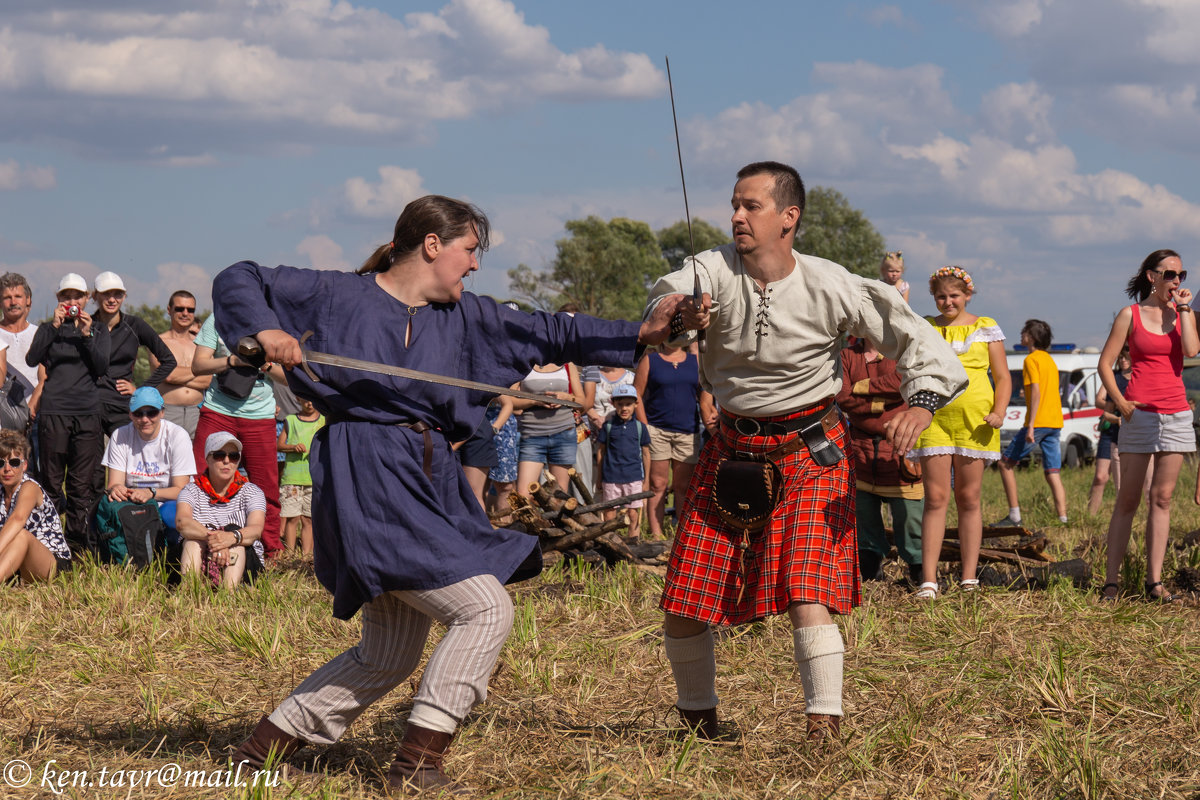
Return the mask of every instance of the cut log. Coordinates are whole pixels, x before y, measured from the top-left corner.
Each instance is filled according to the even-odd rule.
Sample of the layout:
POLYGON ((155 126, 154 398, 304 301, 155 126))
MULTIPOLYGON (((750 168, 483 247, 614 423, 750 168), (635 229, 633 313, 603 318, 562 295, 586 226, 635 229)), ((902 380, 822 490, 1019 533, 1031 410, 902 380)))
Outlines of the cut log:
POLYGON ((594 539, 595 548, 610 558, 610 562, 621 561, 632 561, 636 558, 627 544, 614 532, 608 532, 594 539))
POLYGON ((560 538, 543 543, 543 549, 562 550, 577 548, 594 540, 608 532, 615 531, 627 526, 626 521, 621 516, 597 525, 592 526, 580 531, 571 532, 560 538))
POLYGON ((572 509, 578 507, 578 500, 555 488, 551 488, 549 481, 531 491, 531 496, 534 502, 545 512, 554 513, 558 512, 562 509, 572 509))
POLYGON ((573 515, 577 516, 616 507, 630 502, 635 500, 651 498, 654 494, 651 490, 639 493, 606 501, 595 502, 588 505, 579 506, 572 511, 573 515))
POLYGON ((585 504, 589 505, 595 502, 591 488, 587 486, 583 478, 574 467, 570 467, 567 472, 572 484, 583 500, 585 504))
MULTIPOLYGON (((996 538, 1029 537, 1041 535, 1039 532, 1021 526, 1005 527, 1001 527, 983 526, 983 538, 996 538)), ((958 527, 947 527, 945 530, 945 538, 958 540, 959 536, 958 527)))
MULTIPOLYGON (((984 562, 1002 562, 1025 565, 1031 567, 1045 567, 1047 562, 1040 558, 1032 558, 1013 551, 988 548, 981 548, 979 552, 979 561, 984 562)), ((957 541, 948 540, 943 542, 943 547, 939 560, 944 561, 961 561, 961 551, 957 541)))

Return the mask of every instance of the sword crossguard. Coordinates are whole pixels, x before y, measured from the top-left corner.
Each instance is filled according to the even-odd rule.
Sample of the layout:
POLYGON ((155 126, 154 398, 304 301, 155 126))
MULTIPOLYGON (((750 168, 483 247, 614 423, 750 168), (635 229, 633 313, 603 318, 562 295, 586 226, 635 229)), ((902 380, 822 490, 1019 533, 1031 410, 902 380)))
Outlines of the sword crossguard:
POLYGON ((307 350, 304 346, 306 342, 313 334, 313 330, 308 330, 303 333, 299 340, 303 356, 305 356, 301 362, 300 366, 309 378, 315 383, 319 383, 320 379, 316 375, 309 366, 306 358, 307 350))

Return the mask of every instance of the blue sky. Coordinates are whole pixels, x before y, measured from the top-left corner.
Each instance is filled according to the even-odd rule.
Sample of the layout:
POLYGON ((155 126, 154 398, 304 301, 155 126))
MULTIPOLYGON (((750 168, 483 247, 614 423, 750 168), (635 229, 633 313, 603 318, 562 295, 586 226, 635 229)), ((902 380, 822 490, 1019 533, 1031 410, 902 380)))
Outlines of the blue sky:
POLYGON ((948 0, 902 3, 536 1, 334 2, 327 0, 6 0, 0 13, 0 265, 27 274, 35 288, 35 314, 45 311, 61 273, 114 270, 125 277, 133 302, 162 303, 177 286, 193 289, 206 307, 210 276, 235 260, 350 269, 386 239, 403 203, 429 191, 469 198, 487 210, 500 233, 471 289, 506 296, 505 270, 523 262, 540 269, 552 258, 565 221, 590 214, 633 217, 662 228, 683 216, 663 59, 670 55, 693 214, 725 227, 733 173, 744 163, 769 157, 795 164, 809 185, 833 186, 866 212, 892 248, 904 249, 916 309, 933 312, 922 279, 944 263, 971 269, 979 289, 970 310, 996 317, 1013 338, 1028 316, 1048 320, 1060 340, 1099 345, 1124 297, 1121 289, 1147 252, 1165 246, 1181 251, 1186 267, 1200 250, 1200 68, 1200 5, 1191 0, 948 0))

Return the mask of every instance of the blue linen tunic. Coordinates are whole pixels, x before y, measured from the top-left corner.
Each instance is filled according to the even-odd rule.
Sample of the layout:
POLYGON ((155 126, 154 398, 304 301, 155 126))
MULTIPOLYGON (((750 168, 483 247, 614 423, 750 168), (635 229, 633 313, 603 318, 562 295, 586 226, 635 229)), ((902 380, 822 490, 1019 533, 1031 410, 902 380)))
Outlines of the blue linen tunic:
MULTIPOLYGON (((309 397, 330 423, 315 436, 310 461, 314 492, 315 569, 318 578, 333 595, 333 615, 349 620, 364 603, 390 590, 435 590, 485 573, 505 582, 537 545, 536 537, 507 529, 493 529, 470 487, 448 443, 468 438, 482 420, 490 396, 482 392, 312 363, 316 384, 299 367, 287 373, 290 387, 298 396, 309 397), (432 480, 423 473, 424 436, 397 424, 423 421, 435 428, 432 480)), ((213 283, 213 303, 219 334, 230 344, 263 330, 281 329, 296 337, 313 332, 305 344, 309 349, 503 386, 516 384, 536 364, 557 363, 633 365, 639 324, 601 320, 579 314, 522 313, 465 291, 459 302, 410 308, 384 291, 371 275, 281 267, 269 268, 242 261, 221 272, 213 283), (412 324, 410 342, 405 345, 406 326, 412 324)))

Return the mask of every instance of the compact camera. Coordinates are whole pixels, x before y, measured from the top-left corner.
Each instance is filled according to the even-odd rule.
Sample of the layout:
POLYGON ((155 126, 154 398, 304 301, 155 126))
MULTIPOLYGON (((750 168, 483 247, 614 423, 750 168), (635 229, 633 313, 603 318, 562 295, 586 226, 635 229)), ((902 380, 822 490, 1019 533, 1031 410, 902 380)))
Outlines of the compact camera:
POLYGON ((71 304, 66 307, 65 314, 67 318, 74 319, 79 318, 81 311, 81 306, 77 304, 71 304))

